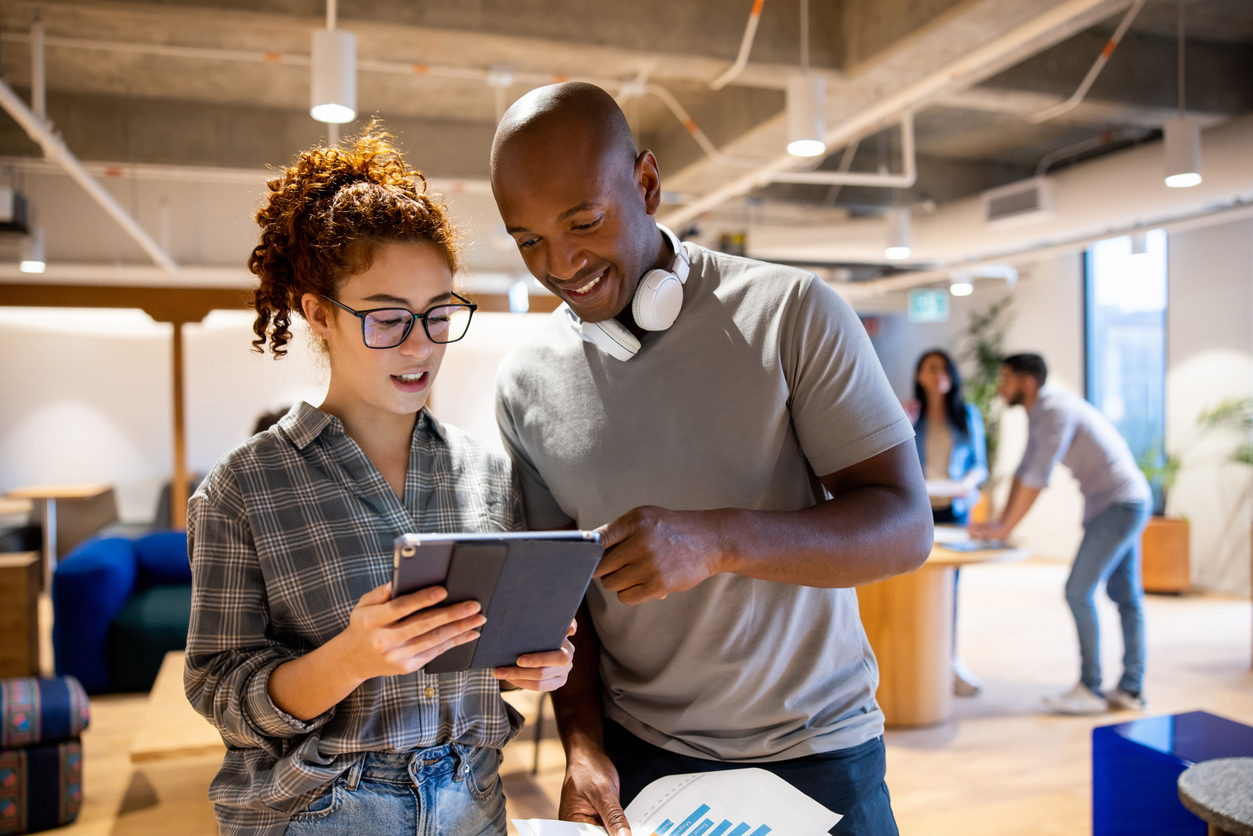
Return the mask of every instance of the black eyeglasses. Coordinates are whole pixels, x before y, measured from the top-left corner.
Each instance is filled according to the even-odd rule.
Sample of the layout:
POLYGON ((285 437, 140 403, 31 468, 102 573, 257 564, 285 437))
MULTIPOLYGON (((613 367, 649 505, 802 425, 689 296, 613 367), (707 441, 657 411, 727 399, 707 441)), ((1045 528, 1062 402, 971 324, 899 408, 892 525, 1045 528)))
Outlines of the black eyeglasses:
POLYGON ((432 343, 443 344, 455 342, 464 337, 477 306, 458 294, 451 293, 457 303, 437 305, 420 314, 411 311, 405 308, 380 308, 361 311, 355 310, 330 297, 322 297, 362 320, 363 339, 366 346, 375 349, 385 349, 398 346, 406 340, 416 320, 421 320, 425 333, 432 343), (465 317, 458 316, 462 311, 466 313, 465 317))

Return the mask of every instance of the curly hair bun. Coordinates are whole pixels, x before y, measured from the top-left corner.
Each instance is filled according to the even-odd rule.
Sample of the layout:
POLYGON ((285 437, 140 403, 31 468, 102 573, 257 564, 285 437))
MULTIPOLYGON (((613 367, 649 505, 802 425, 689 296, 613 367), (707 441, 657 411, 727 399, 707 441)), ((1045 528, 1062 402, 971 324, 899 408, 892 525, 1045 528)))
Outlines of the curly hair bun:
POLYGON ((292 312, 301 313, 301 299, 305 293, 332 297, 341 281, 368 268, 379 245, 391 242, 426 242, 438 248, 453 273, 458 270, 460 253, 457 233, 444 205, 426 195, 426 180, 422 173, 407 166, 402 155, 376 120, 348 148, 321 147, 303 152, 278 176, 268 181, 269 196, 256 216, 262 236, 248 259, 248 269, 260 279, 253 305, 256 311, 254 349, 263 353, 267 342, 274 356, 282 356, 292 336, 290 330, 292 312))

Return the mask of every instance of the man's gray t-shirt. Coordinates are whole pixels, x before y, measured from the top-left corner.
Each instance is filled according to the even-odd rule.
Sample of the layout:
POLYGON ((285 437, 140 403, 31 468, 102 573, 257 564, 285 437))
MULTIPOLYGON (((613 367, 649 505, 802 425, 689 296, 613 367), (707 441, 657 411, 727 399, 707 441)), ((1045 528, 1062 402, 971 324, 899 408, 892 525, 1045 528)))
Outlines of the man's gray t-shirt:
POLYGON ((1028 413, 1028 443, 1022 462, 1015 475, 1018 480, 1029 487, 1042 489, 1047 486, 1054 465, 1059 461, 1072 472, 1085 499, 1085 524, 1106 508, 1117 502, 1151 502, 1151 491, 1127 443, 1108 419, 1086 400, 1050 386, 1044 386, 1028 413))
MULTIPOLYGON (((912 438, 913 431, 854 312, 827 285, 804 271, 725 255, 689 245, 693 258, 681 314, 671 330, 644 335, 640 354, 625 363, 582 341, 567 307, 558 308, 539 335, 509 353, 497 378, 497 415, 503 438, 520 471, 530 528, 597 527, 640 505, 656 505, 675 510, 734 508, 795 512, 826 498, 818 477, 840 471, 912 438)), ((882 734, 884 720, 874 698, 879 673, 859 618, 855 590, 810 588, 724 573, 664 599, 627 607, 594 580, 586 597, 602 649, 600 669, 606 715, 650 743, 680 754, 730 761, 774 761, 856 746, 882 734)))

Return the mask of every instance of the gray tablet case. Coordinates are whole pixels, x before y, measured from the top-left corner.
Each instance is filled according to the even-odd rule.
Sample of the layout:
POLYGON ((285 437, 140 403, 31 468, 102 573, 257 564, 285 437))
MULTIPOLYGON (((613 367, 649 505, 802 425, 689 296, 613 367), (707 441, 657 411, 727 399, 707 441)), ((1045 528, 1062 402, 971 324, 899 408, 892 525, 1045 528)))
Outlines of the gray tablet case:
POLYGON ((404 535, 396 540, 393 589, 397 595, 442 583, 449 593, 445 605, 473 599, 479 602, 487 621, 478 640, 453 648, 428 663, 422 671, 433 674, 515 665, 520 655, 559 649, 604 550, 596 532, 572 532, 404 535))

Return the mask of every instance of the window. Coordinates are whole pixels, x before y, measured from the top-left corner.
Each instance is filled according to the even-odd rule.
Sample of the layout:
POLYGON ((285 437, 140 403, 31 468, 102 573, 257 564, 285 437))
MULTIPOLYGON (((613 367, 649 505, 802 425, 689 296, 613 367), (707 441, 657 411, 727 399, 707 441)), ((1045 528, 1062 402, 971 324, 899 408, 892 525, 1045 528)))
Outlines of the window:
POLYGON ((1162 229, 1147 233, 1137 247, 1129 235, 1097 242, 1086 254, 1087 344, 1087 398, 1108 417, 1126 439, 1138 461, 1159 461, 1163 453, 1165 434, 1166 320, 1167 292, 1166 235, 1162 229))

